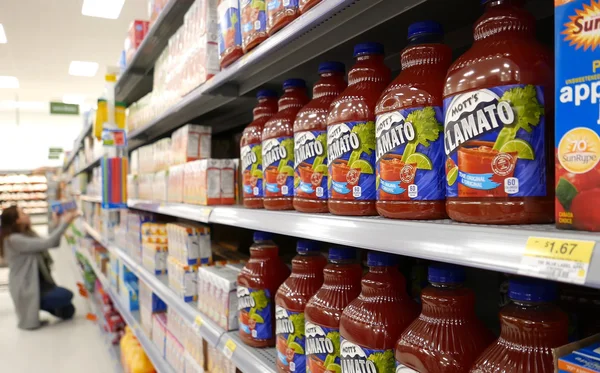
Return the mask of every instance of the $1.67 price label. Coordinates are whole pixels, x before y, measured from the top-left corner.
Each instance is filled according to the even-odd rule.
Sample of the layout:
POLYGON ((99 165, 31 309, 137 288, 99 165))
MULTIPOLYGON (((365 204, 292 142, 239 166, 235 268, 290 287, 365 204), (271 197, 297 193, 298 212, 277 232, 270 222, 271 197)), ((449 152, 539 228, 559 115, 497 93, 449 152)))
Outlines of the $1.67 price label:
POLYGON ((519 274, 527 275, 577 284, 585 284, 589 266, 596 241, 568 240, 538 237, 529 237, 521 261, 521 265, 518 271, 519 274))

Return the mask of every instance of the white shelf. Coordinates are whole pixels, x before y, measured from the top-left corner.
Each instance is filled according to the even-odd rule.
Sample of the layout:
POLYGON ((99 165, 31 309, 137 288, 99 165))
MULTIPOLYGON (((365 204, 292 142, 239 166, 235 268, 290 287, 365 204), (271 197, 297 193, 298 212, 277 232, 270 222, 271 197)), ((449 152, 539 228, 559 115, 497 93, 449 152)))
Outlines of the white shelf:
POLYGON ((140 210, 162 214, 182 218, 207 223, 208 223, 208 218, 213 208, 209 206, 202 206, 178 203, 171 203, 157 202, 146 200, 128 199, 128 207, 140 210))
POLYGON ((102 197, 100 196, 94 196, 80 195, 79 198, 83 201, 99 203, 103 202, 102 201, 102 197))

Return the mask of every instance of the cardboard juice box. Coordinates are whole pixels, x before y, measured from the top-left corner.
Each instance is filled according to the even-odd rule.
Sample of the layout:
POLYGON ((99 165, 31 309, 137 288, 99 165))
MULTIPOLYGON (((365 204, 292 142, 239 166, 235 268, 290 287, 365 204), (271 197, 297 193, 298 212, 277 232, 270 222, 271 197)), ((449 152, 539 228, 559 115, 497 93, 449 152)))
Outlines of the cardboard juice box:
POLYGON ((600 32, 600 0, 555 0, 555 45, 556 79, 555 137, 556 171, 556 220, 557 228, 594 231, 600 231, 600 209, 596 208, 600 203, 600 112, 600 32))

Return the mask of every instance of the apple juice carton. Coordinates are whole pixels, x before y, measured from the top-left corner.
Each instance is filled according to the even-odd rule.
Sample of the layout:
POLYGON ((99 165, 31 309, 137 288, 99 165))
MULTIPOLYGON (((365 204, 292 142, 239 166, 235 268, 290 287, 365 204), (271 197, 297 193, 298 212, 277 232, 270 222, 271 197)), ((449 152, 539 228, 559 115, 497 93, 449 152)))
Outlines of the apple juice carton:
POLYGON ((600 231, 600 209, 596 208, 600 203, 600 104, 600 28, 600 0, 555 0, 556 109, 555 113, 556 191, 556 222, 558 228, 593 231, 600 231))

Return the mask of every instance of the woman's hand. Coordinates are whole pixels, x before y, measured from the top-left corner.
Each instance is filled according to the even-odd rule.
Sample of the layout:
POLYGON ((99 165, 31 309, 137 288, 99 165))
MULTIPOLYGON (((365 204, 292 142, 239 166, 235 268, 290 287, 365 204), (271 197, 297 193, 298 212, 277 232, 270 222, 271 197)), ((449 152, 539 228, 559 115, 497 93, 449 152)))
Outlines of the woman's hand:
POLYGON ((62 216, 62 221, 68 224, 69 224, 78 217, 80 216, 80 213, 76 210, 72 210, 74 211, 69 211, 65 212, 62 216))

